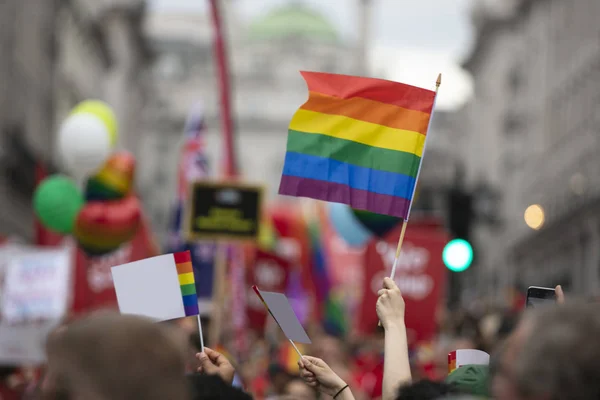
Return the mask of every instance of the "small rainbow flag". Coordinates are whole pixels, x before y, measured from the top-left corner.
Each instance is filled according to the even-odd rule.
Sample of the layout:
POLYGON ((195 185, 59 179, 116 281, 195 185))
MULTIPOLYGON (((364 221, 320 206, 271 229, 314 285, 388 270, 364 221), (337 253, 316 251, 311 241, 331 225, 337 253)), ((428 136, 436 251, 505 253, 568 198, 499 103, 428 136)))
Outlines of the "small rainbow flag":
POLYGON ((289 125, 287 149, 279 194, 304 197, 346 204, 354 208, 404 218, 408 217, 425 147, 425 141, 437 92, 386 80, 315 72, 301 72, 308 86, 309 98, 294 115, 289 125))
POLYGON ((173 253, 176 266, 181 293, 183 301, 184 309, 186 317, 187 316, 199 315, 198 301, 196 291, 195 279, 191 259, 190 251, 183 251, 185 252, 173 253))
POLYGON ((145 259, 117 266, 111 268, 113 280, 120 312, 124 314, 136 314, 159 320, 167 320, 189 316, 199 315, 198 301, 190 251, 185 251, 145 259))

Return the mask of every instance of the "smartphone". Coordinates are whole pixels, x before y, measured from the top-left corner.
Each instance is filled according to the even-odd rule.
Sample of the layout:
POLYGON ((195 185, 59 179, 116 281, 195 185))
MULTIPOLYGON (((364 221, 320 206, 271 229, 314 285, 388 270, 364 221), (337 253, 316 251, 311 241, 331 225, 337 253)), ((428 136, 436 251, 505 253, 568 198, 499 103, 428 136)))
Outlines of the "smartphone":
POLYGON ((551 304, 556 302, 556 296, 554 288, 548 288, 532 286, 527 289, 527 293, 526 306, 529 308, 534 308, 545 305, 551 304))

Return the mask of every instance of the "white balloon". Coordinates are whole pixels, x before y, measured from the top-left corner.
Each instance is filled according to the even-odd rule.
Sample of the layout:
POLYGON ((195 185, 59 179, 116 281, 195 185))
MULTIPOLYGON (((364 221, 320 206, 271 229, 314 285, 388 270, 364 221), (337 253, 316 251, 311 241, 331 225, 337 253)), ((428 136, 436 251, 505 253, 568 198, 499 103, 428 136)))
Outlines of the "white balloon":
POLYGON ((63 123, 59 131, 58 140, 58 148, 59 154, 65 166, 72 175, 79 178, 90 175, 98 170, 103 164, 111 153, 110 135, 103 121, 94 115, 86 113, 70 115, 63 123))

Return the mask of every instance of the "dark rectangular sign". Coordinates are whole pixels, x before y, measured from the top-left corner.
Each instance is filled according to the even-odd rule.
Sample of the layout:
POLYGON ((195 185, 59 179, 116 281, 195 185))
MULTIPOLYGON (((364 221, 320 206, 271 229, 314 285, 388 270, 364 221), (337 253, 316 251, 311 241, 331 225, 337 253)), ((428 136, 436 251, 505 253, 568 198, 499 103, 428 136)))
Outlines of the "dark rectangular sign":
POLYGON ((200 239, 225 240, 257 240, 261 218, 262 187, 231 183, 217 183, 201 182, 191 185, 186 215, 187 223, 185 227, 188 240, 200 239))

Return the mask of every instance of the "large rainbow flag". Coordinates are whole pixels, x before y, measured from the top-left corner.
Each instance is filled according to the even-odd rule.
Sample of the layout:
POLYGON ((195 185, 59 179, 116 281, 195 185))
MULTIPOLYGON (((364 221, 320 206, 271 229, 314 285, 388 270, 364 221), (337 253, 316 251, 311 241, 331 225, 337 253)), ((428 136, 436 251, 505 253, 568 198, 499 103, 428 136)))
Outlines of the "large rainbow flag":
POLYGON ((315 72, 301 72, 308 86, 309 98, 294 115, 289 126, 287 149, 279 193, 285 195, 304 197, 346 204, 354 208, 404 218, 408 217, 425 147, 425 141, 436 96, 436 92, 386 80, 315 72))

